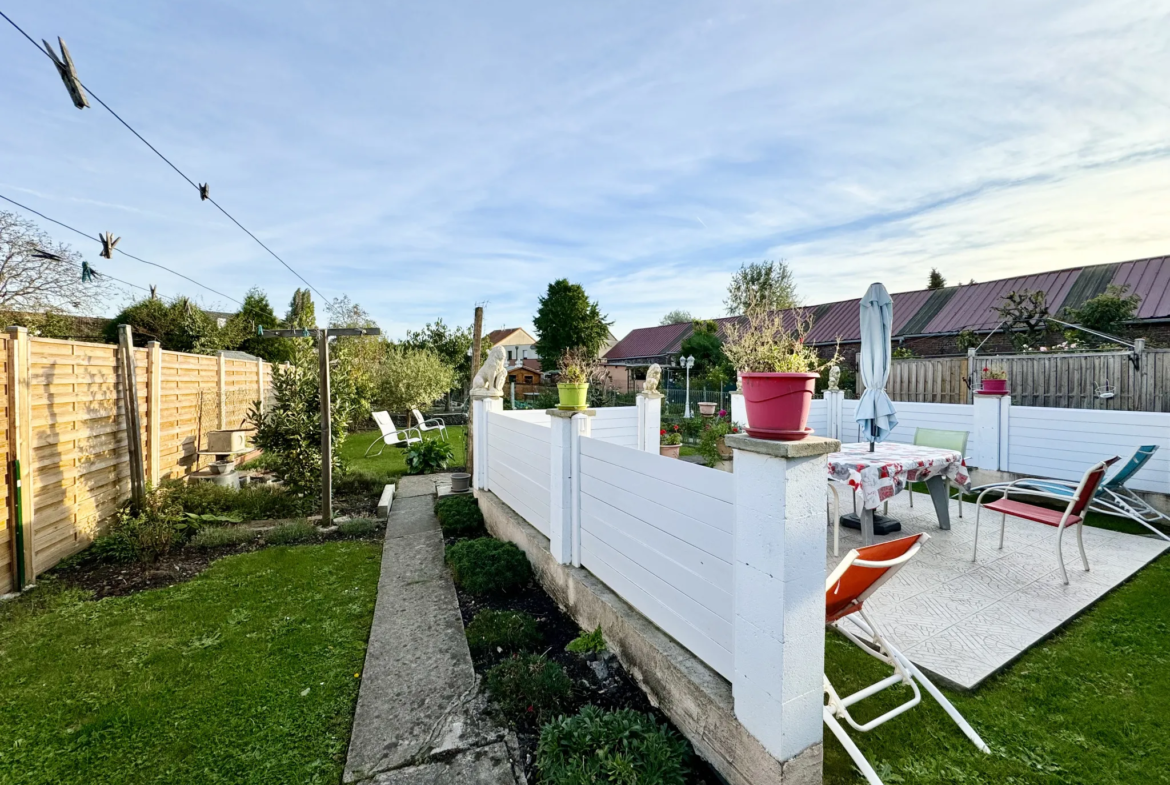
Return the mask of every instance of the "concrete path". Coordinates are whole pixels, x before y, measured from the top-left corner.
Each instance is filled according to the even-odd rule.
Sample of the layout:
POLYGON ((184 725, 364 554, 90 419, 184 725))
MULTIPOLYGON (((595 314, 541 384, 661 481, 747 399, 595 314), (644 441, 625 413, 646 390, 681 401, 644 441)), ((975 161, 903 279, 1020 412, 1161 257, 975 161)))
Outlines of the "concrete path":
POLYGON ((444 475, 404 478, 398 486, 387 528, 377 600, 344 777, 345 782, 369 782, 379 785, 437 785, 441 783, 525 785, 523 771, 513 771, 514 737, 488 719, 467 646, 455 591, 443 559, 444 543, 432 510, 436 483, 450 480, 444 475))

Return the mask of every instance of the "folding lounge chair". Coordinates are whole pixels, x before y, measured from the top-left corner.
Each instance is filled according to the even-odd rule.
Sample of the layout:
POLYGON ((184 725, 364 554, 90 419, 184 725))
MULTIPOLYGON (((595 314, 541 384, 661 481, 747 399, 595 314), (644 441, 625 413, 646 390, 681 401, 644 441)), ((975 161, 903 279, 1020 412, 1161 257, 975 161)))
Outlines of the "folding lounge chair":
MULTIPOLYGON (((1128 518, 1144 526, 1160 538, 1170 542, 1170 536, 1155 527, 1154 522, 1170 526, 1170 516, 1152 507, 1135 492, 1126 487, 1126 483, 1149 462, 1158 449, 1158 445, 1146 445, 1140 447, 1126 464, 1111 478, 1099 486, 1089 506, 1089 510, 1128 518)), ((1060 480, 1026 478, 1015 482, 1012 489, 1024 494, 1067 501, 1075 491, 1078 483, 1060 480)), ((979 492, 989 488, 1004 487, 1006 483, 981 486, 972 490, 979 492)))
POLYGON ((866 653, 894 668, 894 674, 846 697, 840 697, 826 675, 824 681, 826 703, 823 709, 824 722, 834 734, 871 785, 882 785, 880 778, 848 734, 840 719, 857 731, 867 732, 918 705, 921 700, 920 685, 932 696, 973 743, 986 754, 990 752, 987 745, 949 701, 914 665, 883 636, 877 624, 865 614, 863 603, 918 552, 930 536, 923 533, 852 550, 845 556, 826 581, 826 624, 839 623, 836 629, 866 653), (896 684, 904 684, 911 688, 912 698, 865 724, 858 723, 848 711, 851 706, 896 684))
POLYGON ((367 456, 374 445, 382 442, 383 446, 376 455, 381 455, 385 445, 408 445, 422 441, 422 434, 415 428, 406 428, 400 429, 395 426, 387 411, 373 412, 372 416, 382 434, 368 447, 363 457, 367 456))
MULTIPOLYGON (((1018 501, 1009 498, 1010 493, 1029 480, 1019 480, 1002 485, 985 487, 976 500, 977 512, 972 562, 977 561, 980 514, 983 508, 1001 513, 1001 528, 999 542, 999 550, 1003 548, 1006 518, 1008 514, 1057 528, 1056 553, 1063 582, 1066 586, 1069 582, 1063 559, 1062 540, 1064 530, 1071 526, 1077 526, 1077 541, 1085 572, 1090 570, 1082 539, 1083 516, 1109 467, 1121 459, 1118 455, 1091 466, 1071 494, 1054 498, 1069 502, 1063 512, 1018 501), (1002 494, 998 500, 984 505, 983 500, 986 495, 997 491, 1002 494)), ((1031 496, 1042 495, 1030 489, 1024 493, 1031 496)))
POLYGON ((447 441, 447 434, 444 421, 440 418, 436 417, 428 419, 424 418, 420 411, 416 408, 411 410, 416 422, 417 429, 423 433, 433 430, 438 430, 443 439, 447 441))

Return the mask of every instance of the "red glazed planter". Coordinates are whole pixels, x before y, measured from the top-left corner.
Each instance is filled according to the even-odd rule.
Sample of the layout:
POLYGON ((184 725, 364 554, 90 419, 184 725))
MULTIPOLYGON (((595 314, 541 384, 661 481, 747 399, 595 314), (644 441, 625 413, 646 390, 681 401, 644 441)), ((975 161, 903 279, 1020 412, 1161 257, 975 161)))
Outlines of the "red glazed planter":
POLYGON ((994 395, 1005 395, 1009 392, 1006 379, 983 379, 980 391, 979 392, 983 394, 994 395))
POLYGON ((818 374, 813 373, 749 373, 742 373, 742 386, 748 422, 748 435, 758 438, 776 440, 800 440, 812 433, 806 426, 818 374))

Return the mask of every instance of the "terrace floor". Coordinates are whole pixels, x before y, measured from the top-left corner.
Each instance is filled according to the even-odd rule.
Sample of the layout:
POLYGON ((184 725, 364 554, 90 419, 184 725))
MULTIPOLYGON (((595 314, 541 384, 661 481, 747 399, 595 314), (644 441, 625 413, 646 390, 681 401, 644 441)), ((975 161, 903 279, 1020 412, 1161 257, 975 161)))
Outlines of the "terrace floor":
MULTIPOLYGON (((909 494, 901 493, 890 502, 888 515, 901 521, 904 530, 877 541, 924 531, 932 537, 920 552, 866 603, 867 610, 891 639, 915 664, 955 686, 971 689, 1009 665, 1017 657, 1069 621, 1162 553, 1168 544, 1158 539, 1085 526, 1084 541, 1091 570, 1082 570, 1074 529, 1065 532, 1064 551, 1070 584, 1063 586, 1055 556, 1055 528, 1008 516, 1003 550, 998 549, 999 514, 984 515, 981 525, 978 562, 972 562, 975 505, 964 502, 964 518, 958 518, 958 502, 951 501, 951 531, 939 530, 929 495, 916 494, 914 509, 909 506, 909 494)), ((860 532, 841 528, 840 555, 861 544, 860 532)), ((832 528, 828 530, 827 565, 830 571, 840 559, 832 555, 832 528)))

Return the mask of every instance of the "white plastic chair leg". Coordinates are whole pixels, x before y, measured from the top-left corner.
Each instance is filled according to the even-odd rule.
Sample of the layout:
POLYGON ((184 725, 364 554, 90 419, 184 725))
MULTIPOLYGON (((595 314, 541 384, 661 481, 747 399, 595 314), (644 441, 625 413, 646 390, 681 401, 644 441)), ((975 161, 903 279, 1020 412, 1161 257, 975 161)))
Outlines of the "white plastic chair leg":
POLYGON ((1003 513, 1001 519, 1001 527, 998 550, 1002 550, 1004 546, 1004 537, 1006 525, 1006 513, 1003 513))
POLYGON ((1084 548, 1082 536, 1083 522, 1078 522, 1077 527, 1077 540, 1085 572, 1091 571, 1089 565, 1086 552, 1084 548))
POLYGON ((979 527, 982 506, 977 504, 977 508, 973 546, 972 562, 977 562, 979 527))
POLYGON ((823 710, 823 718, 825 723, 844 748, 870 785, 884 785, 876 772, 844 729, 833 715, 827 705, 823 710))
POLYGON ((1063 559, 1062 548, 1062 538, 1063 532, 1066 527, 1060 525, 1058 528, 1056 542, 1056 552, 1063 582, 1066 585, 1070 584, 1063 559))
POLYGON ((912 509, 914 506, 914 494, 912 485, 908 484, 907 488, 909 495, 909 505, 912 509))
POLYGON ((385 445, 384 442, 385 436, 381 435, 371 443, 364 454, 363 458, 368 456, 369 452, 372 448, 372 447, 380 442, 383 442, 383 446, 376 455, 381 455, 385 445))

